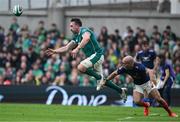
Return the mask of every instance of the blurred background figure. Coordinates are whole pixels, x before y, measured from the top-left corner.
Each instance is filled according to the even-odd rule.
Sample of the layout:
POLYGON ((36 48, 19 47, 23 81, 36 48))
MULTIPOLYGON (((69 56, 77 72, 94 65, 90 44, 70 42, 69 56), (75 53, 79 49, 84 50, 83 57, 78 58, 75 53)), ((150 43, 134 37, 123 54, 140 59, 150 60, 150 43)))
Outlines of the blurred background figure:
POLYGON ((172 65, 171 65, 166 62, 166 58, 164 54, 160 54, 159 56, 160 60, 160 74, 161 72, 160 80, 157 86, 162 97, 167 101, 168 105, 171 105, 171 89, 175 79, 175 75, 172 65))

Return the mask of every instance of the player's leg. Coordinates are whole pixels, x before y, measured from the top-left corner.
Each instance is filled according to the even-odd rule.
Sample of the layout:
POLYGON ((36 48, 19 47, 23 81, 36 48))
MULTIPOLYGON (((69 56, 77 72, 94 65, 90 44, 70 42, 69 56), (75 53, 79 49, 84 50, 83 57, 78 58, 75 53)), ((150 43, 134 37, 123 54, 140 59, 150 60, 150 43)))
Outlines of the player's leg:
POLYGON ((93 69, 97 74, 101 75, 101 79, 97 80, 97 90, 100 90, 104 85, 105 84, 103 72, 103 66, 102 65, 104 61, 104 55, 99 55, 101 56, 96 55, 96 56, 90 59, 90 61, 94 64, 93 69))
MULTIPOLYGON (((154 106, 155 104, 155 100, 153 98, 149 98, 148 95, 147 91, 145 89, 144 94, 144 99, 143 97, 144 102, 149 102, 151 106, 154 106)), ((155 86, 153 82, 149 82, 151 83, 151 87, 154 88, 155 86)))
POLYGON ((92 61, 91 63, 91 59, 96 56, 95 55, 94 53, 93 55, 92 55, 89 57, 80 62, 80 64, 78 66, 78 70, 83 73, 88 74, 86 75, 92 76, 97 80, 99 80, 103 77, 101 75, 96 73, 93 68, 94 65, 92 61))
POLYGON ((173 117, 177 117, 177 115, 171 111, 171 110, 166 102, 160 95, 160 94, 157 89, 153 89, 149 92, 149 96, 153 98, 162 105, 163 108, 168 112, 169 116, 173 117))
POLYGON ((142 86, 140 85, 135 85, 135 90, 133 92, 133 100, 136 105, 143 106, 144 108, 144 116, 148 116, 149 114, 149 106, 150 106, 149 102, 142 101, 144 100, 142 99, 144 96, 144 90, 142 86))
MULTIPOLYGON (((103 80, 101 80, 97 81, 97 90, 100 90, 104 85, 115 90, 119 93, 120 93, 120 97, 124 100, 124 103, 127 99, 127 94, 126 96, 127 89, 125 88, 121 88, 117 85, 111 81, 107 81, 103 79, 103 80)), ((103 78, 103 66, 102 65, 104 61, 104 56, 101 56, 101 57, 98 61, 94 63, 94 70, 98 73, 96 74, 100 74, 102 77, 103 78)), ((93 60, 95 59, 91 59, 92 62, 95 62, 93 60)))
POLYGON ((108 80, 104 80, 105 82, 105 84, 104 85, 110 88, 115 90, 116 91, 120 94, 121 99, 123 99, 124 104, 127 100, 127 88, 122 88, 117 85, 112 81, 108 80))
POLYGON ((148 105, 146 101, 145 103, 142 99, 144 95, 141 93, 135 90, 133 92, 133 99, 134 103, 140 106, 148 107, 148 105))
POLYGON ((161 97, 165 96, 163 94, 164 88, 162 88, 158 89, 159 92, 161 97))
POLYGON ((168 82, 165 86, 164 90, 165 96, 166 97, 164 97, 167 102, 167 103, 170 107, 171 99, 171 89, 173 82, 168 82))
POLYGON ((101 75, 97 74, 93 69, 92 67, 87 68, 87 67, 82 64, 79 64, 78 66, 78 70, 82 73, 84 73, 90 76, 93 76, 95 79, 100 80, 101 79, 101 75))
MULTIPOLYGON (((103 80, 103 82, 98 84, 100 86, 96 87, 99 88, 96 90, 100 90, 104 85, 109 87, 115 90, 119 93, 123 92, 122 91, 121 88, 111 81, 107 81, 103 80)), ((103 76, 103 71, 102 64, 104 60, 103 58, 102 60, 100 60, 94 64, 94 68, 96 72, 102 76, 103 76)))

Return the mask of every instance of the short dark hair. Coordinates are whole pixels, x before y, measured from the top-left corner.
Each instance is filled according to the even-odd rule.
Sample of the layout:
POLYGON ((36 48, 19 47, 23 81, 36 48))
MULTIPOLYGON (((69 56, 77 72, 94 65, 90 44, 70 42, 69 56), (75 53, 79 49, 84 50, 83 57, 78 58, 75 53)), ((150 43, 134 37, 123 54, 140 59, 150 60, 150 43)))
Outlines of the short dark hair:
POLYGON ((167 24, 166 29, 171 29, 171 27, 172 26, 168 25, 167 24))
POLYGON ((158 29, 158 26, 156 25, 153 26, 154 29, 158 29))
POLYGON ((78 18, 73 18, 72 17, 71 22, 75 22, 77 24, 81 27, 82 25, 82 23, 80 19, 78 18))

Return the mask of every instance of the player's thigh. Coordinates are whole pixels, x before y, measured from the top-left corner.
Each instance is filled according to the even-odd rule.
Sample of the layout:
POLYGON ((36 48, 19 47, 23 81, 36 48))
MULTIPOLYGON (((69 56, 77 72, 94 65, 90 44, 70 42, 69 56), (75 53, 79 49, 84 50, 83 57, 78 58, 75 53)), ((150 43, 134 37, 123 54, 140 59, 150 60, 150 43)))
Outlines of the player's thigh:
POLYGON ((144 98, 148 98, 148 94, 147 91, 144 91, 144 98))
POLYGON ((95 69, 97 73, 102 74, 103 70, 102 63, 103 65, 104 60, 104 56, 102 54, 99 59, 100 60, 96 60, 98 61, 94 64, 94 69, 95 69))
POLYGON ((91 62, 95 65, 96 64, 100 64, 98 63, 102 64, 104 60, 104 56, 103 55, 99 53, 96 53, 94 54, 89 58, 91 62))
POLYGON ((92 59, 97 55, 95 54, 91 55, 90 57, 88 57, 82 61, 81 60, 80 65, 86 67, 84 68, 89 68, 93 66, 94 65, 92 61, 90 60, 92 59))
POLYGON ((135 103, 138 103, 144 95, 144 91, 142 87, 139 85, 135 85, 135 88, 133 92, 133 99, 135 103))
POLYGON ((133 101, 136 103, 140 102, 143 97, 143 94, 135 90, 133 92, 133 101))
POLYGON ((149 96, 149 93, 154 89, 156 89, 152 82, 150 81, 147 82, 142 85, 142 86, 144 90, 145 92, 146 90, 147 95, 145 96, 149 96))
POLYGON ((102 74, 103 70, 102 68, 102 64, 104 61, 104 55, 96 53, 94 54, 80 62, 80 66, 77 67, 83 67, 88 68, 93 67, 96 71, 97 73, 102 74))

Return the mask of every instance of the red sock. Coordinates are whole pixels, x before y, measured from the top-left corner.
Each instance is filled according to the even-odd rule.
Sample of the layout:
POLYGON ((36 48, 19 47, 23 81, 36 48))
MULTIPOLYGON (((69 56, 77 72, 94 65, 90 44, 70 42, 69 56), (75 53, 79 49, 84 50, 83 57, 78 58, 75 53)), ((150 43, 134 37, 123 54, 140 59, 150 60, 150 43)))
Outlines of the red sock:
POLYGON ((149 104, 147 102, 141 101, 142 106, 147 107, 149 107, 149 104))
POLYGON ((170 114, 172 113, 172 112, 169 107, 165 100, 163 100, 160 102, 164 109, 170 114))

